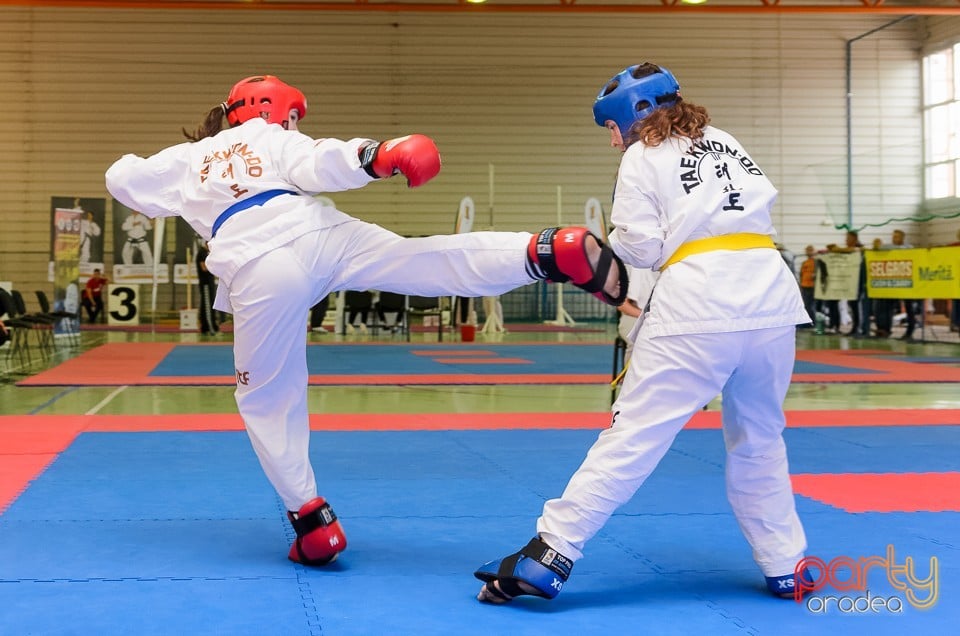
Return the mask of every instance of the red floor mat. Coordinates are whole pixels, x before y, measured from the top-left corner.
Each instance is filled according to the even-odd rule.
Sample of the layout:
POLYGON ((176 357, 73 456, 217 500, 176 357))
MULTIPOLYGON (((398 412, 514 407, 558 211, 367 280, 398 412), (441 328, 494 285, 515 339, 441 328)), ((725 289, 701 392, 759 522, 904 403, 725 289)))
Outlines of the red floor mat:
MULTIPOLYGON (((57 366, 21 380, 17 386, 228 385, 234 383, 234 376, 150 375, 178 344, 174 343, 108 343, 68 360, 57 366)), ((478 370, 472 373, 404 373, 402 367, 389 374, 345 375, 328 371, 324 374, 310 374, 310 385, 365 385, 388 384, 430 385, 479 384, 607 384, 612 378, 612 373, 581 373, 573 364, 570 373, 526 373, 521 375, 485 373, 482 368, 496 364, 527 365, 528 361, 521 358, 493 355, 486 349, 467 346, 453 350, 429 349, 410 351, 415 356, 428 356, 448 364, 469 364, 478 370)), ((910 383, 917 382, 960 383, 960 368, 913 362, 907 357, 901 360, 878 356, 879 351, 798 350, 797 361, 820 365, 838 372, 794 373, 793 383, 910 383)), ((383 345, 372 342, 352 345, 357 347, 383 345)), ((547 346, 565 346, 560 343, 529 343, 547 346)), ((597 343, 566 343, 567 346, 597 343)), ((226 345, 210 344, 202 346, 221 347, 226 345)))
POLYGON ((78 433, 88 425, 90 419, 85 416, 2 416, 0 420, 0 513, 4 510, 60 453, 70 445, 78 433))
POLYGON ((937 473, 800 474, 791 476, 795 493, 808 497, 851 513, 878 512, 960 512, 960 472, 937 473))

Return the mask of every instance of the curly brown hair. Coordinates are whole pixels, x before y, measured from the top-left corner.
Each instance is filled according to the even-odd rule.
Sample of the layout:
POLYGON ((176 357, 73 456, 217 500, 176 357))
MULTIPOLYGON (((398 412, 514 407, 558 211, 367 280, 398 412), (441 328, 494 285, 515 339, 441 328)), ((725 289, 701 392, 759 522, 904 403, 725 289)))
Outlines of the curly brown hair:
POLYGON ((710 123, 710 116, 704 107, 685 101, 679 96, 674 104, 657 108, 648 116, 632 125, 625 138, 627 147, 639 141, 647 146, 654 147, 659 145, 669 137, 683 137, 696 140, 704 136, 704 128, 710 123))
POLYGON ((213 136, 222 131, 224 127, 225 113, 225 108, 224 104, 218 104, 207 113, 203 121, 194 133, 182 128, 183 135, 189 140, 194 142, 204 138, 213 136))

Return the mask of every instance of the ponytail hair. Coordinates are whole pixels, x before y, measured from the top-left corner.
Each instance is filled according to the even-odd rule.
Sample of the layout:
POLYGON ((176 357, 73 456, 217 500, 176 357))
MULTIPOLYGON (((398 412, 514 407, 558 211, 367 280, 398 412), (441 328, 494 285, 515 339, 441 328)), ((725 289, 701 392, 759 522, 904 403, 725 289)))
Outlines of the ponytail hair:
POLYGON ((218 104, 207 113, 203 121, 197 129, 191 133, 182 127, 182 132, 187 139, 194 142, 215 135, 223 130, 226 110, 225 109, 225 104, 218 104))

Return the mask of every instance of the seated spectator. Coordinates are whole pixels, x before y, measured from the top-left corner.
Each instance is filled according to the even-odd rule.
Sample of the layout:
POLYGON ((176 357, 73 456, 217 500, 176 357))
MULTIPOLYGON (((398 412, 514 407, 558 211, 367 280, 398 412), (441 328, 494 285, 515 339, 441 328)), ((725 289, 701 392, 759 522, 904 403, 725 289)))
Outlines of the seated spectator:
POLYGON ((95 269, 93 274, 88 280, 85 286, 82 298, 82 305, 86 309, 90 323, 95 323, 103 311, 102 291, 105 285, 109 282, 107 278, 103 277, 100 269, 95 269))

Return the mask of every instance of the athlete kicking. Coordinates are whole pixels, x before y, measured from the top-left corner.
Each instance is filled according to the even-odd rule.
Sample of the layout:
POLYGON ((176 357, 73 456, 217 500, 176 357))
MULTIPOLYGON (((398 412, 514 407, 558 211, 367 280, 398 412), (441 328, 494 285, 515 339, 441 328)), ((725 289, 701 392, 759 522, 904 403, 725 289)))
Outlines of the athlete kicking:
POLYGON ((623 302, 627 285, 624 265, 601 240, 583 228, 551 228, 534 235, 522 232, 483 232, 409 239, 320 203, 310 195, 359 188, 375 180, 402 173, 411 188, 423 185, 439 173, 442 161, 433 140, 423 135, 411 135, 381 143, 370 139, 313 139, 297 131, 297 124, 308 112, 303 92, 269 75, 246 78, 233 86, 226 101, 213 108, 195 133, 184 132, 190 142, 172 146, 150 157, 123 156, 106 171, 106 187, 119 202, 150 217, 181 216, 210 246, 206 268, 220 280, 214 308, 233 314, 237 405, 262 468, 284 503, 297 537, 287 556, 295 562, 318 566, 334 560, 348 545, 340 523, 330 505, 319 495, 308 453, 306 334, 310 308, 333 291, 372 289, 421 296, 496 296, 536 280, 569 281, 614 306, 623 302))
POLYGON ((716 395, 721 394, 728 499, 771 593, 792 599, 796 567, 806 548, 804 532, 796 512, 782 433, 785 423, 782 404, 791 379, 795 353, 795 325, 809 322, 795 279, 775 248, 770 210, 778 192, 733 136, 710 125, 707 110, 681 99, 678 82, 668 70, 650 63, 624 69, 605 84, 594 104, 595 123, 609 129, 612 146, 623 152, 611 216, 610 246, 628 265, 660 271, 649 305, 634 328, 635 343, 621 392, 613 407, 612 425, 602 432, 559 498, 547 501, 536 525, 537 534, 521 551, 483 565, 474 575, 484 582, 477 599, 500 604, 522 594, 553 598, 560 592, 582 550, 618 507, 629 500, 652 472, 686 422, 716 395))

